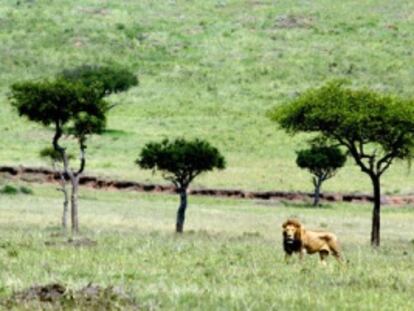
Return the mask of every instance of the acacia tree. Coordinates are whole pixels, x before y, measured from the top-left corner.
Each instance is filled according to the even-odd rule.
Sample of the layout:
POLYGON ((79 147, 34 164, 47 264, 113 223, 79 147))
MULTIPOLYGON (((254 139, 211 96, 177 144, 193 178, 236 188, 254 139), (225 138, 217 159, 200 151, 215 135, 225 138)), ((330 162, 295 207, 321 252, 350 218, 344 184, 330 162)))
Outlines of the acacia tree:
POLYGON ((166 139, 159 143, 149 143, 143 148, 139 157, 136 162, 141 168, 160 171, 165 179, 173 183, 180 196, 180 204, 177 212, 176 223, 176 232, 182 234, 185 220, 185 214, 187 207, 187 190, 191 182, 199 175, 204 172, 210 171, 216 168, 221 170, 225 168, 225 162, 224 158, 217 149, 205 141, 199 140, 187 141, 183 139, 177 139, 173 141, 166 139))
POLYGON ((313 205, 318 207, 319 203, 321 186, 324 181, 333 177, 336 173, 344 164, 346 160, 346 154, 345 156, 337 146, 321 146, 312 144, 310 148, 301 150, 297 152, 296 162, 299 167, 308 170, 313 176, 312 180, 314 187, 314 200, 313 205))
POLYGON ((71 183, 71 224, 73 233, 77 233, 79 229, 78 212, 78 196, 79 180, 85 168, 86 162, 85 156, 87 139, 90 135, 102 133, 106 125, 106 115, 109 109, 116 105, 109 105, 103 98, 112 93, 124 91, 138 84, 138 79, 129 71, 120 67, 82 66, 69 70, 65 70, 57 76, 55 80, 34 81, 12 84, 11 89, 11 103, 18 111, 20 115, 28 117, 29 120, 37 122, 47 127, 53 127, 54 133, 52 144, 54 150, 59 153, 62 160, 64 175, 68 177, 71 183), (69 158, 65 147, 61 145, 61 139, 64 136, 72 137, 76 142, 79 150, 79 163, 76 169, 69 165, 69 158))
POLYGON ((33 81, 13 84, 11 88, 11 104, 16 107, 20 115, 28 117, 29 120, 37 122, 48 127, 53 127, 54 133, 52 144, 55 151, 59 153, 62 160, 64 173, 69 179, 71 183, 71 225, 73 233, 77 233, 79 229, 78 212, 78 195, 79 179, 85 168, 86 161, 85 154, 87 146, 86 142, 89 135, 101 133, 105 127, 106 119, 107 104, 102 98, 102 93, 100 87, 88 87, 78 82, 71 82, 61 79, 31 82, 33 81), (60 141, 63 135, 70 136, 76 140, 79 150, 79 166, 75 169, 69 165, 69 158, 65 147, 61 146, 60 141))
POLYGON ((362 171, 370 177, 373 187, 374 206, 372 216, 371 245, 380 246, 380 218, 381 196, 380 178, 389 167, 395 159, 411 159, 414 146, 414 104, 412 100, 407 100, 392 96, 384 95, 365 89, 356 90, 346 87, 340 82, 334 80, 319 88, 309 90, 288 104, 276 108, 270 113, 270 117, 284 129, 291 133, 306 132, 314 132, 319 133, 324 137, 346 148, 362 171))

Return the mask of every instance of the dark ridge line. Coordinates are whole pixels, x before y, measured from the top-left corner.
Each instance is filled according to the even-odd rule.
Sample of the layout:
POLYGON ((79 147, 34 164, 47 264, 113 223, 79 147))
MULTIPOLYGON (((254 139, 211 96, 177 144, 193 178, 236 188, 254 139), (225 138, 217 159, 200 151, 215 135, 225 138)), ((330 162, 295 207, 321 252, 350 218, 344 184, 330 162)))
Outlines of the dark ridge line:
MULTIPOLYGON (((313 193, 280 191, 246 191, 238 189, 190 189, 188 194, 196 195, 234 198, 247 199, 274 200, 303 201, 309 200, 313 197, 313 193)), ((100 189, 108 189, 127 190, 143 192, 153 192, 176 193, 175 187, 167 185, 157 184, 143 183, 131 181, 111 180, 89 175, 83 175, 80 179, 80 185, 100 189)), ((59 174, 50 168, 38 167, 10 166, 0 166, 0 175, 5 175, 28 182, 45 182, 56 183, 60 179, 59 174)), ((328 202, 348 202, 361 203, 372 202, 374 198, 370 195, 362 194, 321 193, 321 199, 328 202)), ((395 205, 414 204, 414 195, 404 195, 399 196, 382 196, 382 204, 391 204, 395 205)))

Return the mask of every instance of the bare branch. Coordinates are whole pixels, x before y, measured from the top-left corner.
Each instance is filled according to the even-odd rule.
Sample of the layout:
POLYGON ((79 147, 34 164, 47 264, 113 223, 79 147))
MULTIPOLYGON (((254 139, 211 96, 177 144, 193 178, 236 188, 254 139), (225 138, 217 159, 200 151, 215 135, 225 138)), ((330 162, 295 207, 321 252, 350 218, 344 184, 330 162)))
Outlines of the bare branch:
POLYGON ((381 175, 388 169, 396 155, 395 154, 394 152, 391 152, 387 154, 382 158, 378 161, 376 167, 378 176, 379 175, 381 175))
POLYGON ((350 152, 357 164, 361 169, 361 170, 369 175, 370 175, 374 174, 373 170, 374 169, 370 167, 370 168, 366 166, 366 165, 362 160, 357 148, 353 142, 348 142, 349 145, 348 146, 350 152))

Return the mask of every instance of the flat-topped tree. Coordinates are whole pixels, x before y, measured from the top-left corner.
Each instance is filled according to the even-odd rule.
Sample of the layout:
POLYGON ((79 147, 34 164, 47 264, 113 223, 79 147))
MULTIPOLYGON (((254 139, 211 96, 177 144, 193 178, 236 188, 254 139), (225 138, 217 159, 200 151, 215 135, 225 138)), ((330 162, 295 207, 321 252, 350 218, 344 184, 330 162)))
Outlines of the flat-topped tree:
POLYGON ((11 86, 11 104, 16 107, 20 115, 25 116, 30 120, 40 123, 47 127, 52 127, 54 132, 52 143, 54 150, 60 154, 62 160, 64 173, 69 177, 71 184, 71 220, 72 230, 75 234, 79 230, 78 213, 78 193, 79 179, 84 170, 86 163, 85 153, 87 148, 86 144, 88 136, 101 133, 105 127, 106 121, 106 114, 108 107, 107 103, 102 99, 102 94, 100 86, 95 87, 91 86, 88 87, 81 83, 71 82, 61 79, 51 80, 17 83, 11 86), (79 149, 79 163, 78 168, 74 169, 69 164, 69 158, 65 147, 61 146, 61 139, 63 135, 71 137, 77 142, 79 149))
POLYGON ((191 182, 200 174, 215 169, 225 169, 225 160, 218 150, 207 142, 202 140, 187 141, 183 139, 177 139, 173 141, 165 140, 158 143, 149 143, 143 148, 139 157, 136 162, 141 168, 160 171, 165 179, 172 182, 176 188, 180 196, 180 204, 177 212, 176 223, 176 233, 182 233, 184 225, 186 208, 187 208, 187 190, 191 182))
POLYGON ((288 104, 276 108, 270 114, 271 118, 287 131, 292 133, 305 132, 314 132, 346 148, 362 171, 370 177, 373 186, 374 204, 372 218, 371 245, 380 246, 380 213, 381 199, 380 178, 389 167, 395 159, 411 159, 414 148, 414 100, 407 100, 396 97, 376 93, 366 89, 357 90, 343 86, 341 82, 335 81, 318 88, 309 90, 288 104))
POLYGON ((53 128, 54 134, 52 143, 54 150, 61 154, 64 174, 69 177, 72 186, 71 197, 71 210, 72 230, 75 234, 79 230, 78 213, 78 195, 79 179, 85 168, 86 162, 85 156, 87 139, 91 134, 101 134, 105 128, 107 111, 116 105, 108 105, 104 97, 110 94, 125 91, 131 87, 138 85, 138 79, 129 71, 118 66, 83 66, 65 70, 53 80, 33 81, 13 84, 11 88, 11 104, 16 107, 20 115, 24 115, 31 120, 53 128), (75 139, 79 148, 79 165, 77 169, 70 168, 65 146, 61 146, 61 136, 68 136, 75 139))
POLYGON ((346 155, 342 153, 339 147, 316 144, 312 144, 310 148, 301 150, 297 152, 296 164, 303 169, 307 169, 313 176, 312 180, 314 187, 314 200, 313 205, 318 207, 319 203, 321 186, 323 182, 333 177, 336 173, 345 163, 346 159, 346 155))

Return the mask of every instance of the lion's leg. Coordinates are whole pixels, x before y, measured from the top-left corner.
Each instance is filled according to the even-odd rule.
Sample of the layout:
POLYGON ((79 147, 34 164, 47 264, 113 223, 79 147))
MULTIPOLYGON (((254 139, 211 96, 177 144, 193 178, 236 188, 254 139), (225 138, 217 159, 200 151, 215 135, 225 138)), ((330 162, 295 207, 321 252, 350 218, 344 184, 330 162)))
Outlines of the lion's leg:
POLYGON ((328 255, 329 255, 329 251, 323 250, 322 249, 319 253, 320 259, 320 261, 322 265, 326 265, 326 260, 325 260, 328 255))
POLYGON ((332 254, 338 262, 342 262, 342 260, 339 247, 337 247, 339 246, 333 243, 329 244, 330 250, 332 254))
POLYGON ((305 249, 301 249, 299 252, 299 257, 300 261, 302 261, 305 253, 305 249))

